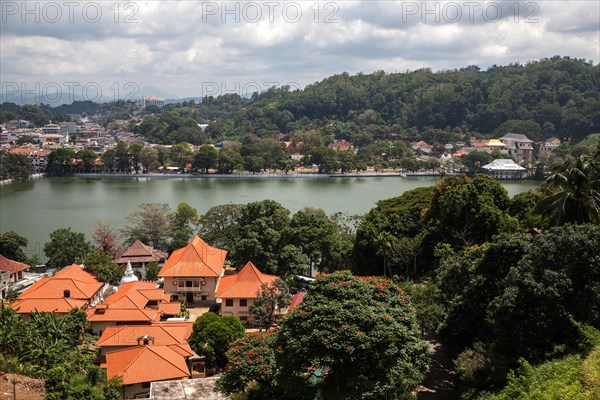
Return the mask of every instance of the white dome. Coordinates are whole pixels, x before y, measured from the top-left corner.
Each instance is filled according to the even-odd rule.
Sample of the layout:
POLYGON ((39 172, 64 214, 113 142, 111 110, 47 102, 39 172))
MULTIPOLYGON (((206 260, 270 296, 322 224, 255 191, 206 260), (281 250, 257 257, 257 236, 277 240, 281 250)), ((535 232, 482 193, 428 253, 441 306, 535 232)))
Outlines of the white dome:
POLYGON ((128 261, 124 276, 121 278, 120 283, 121 285, 125 283, 131 282, 138 281, 138 280, 137 276, 133 273, 133 270, 130 262, 128 261))

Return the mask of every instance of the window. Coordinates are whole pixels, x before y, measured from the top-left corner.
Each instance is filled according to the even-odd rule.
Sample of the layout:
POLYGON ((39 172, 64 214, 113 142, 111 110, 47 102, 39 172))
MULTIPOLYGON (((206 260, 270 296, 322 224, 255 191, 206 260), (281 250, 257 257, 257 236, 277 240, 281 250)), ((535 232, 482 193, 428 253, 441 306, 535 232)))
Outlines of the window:
POLYGON ((226 302, 225 303, 226 307, 232 307, 233 305, 233 299, 226 299, 226 302))
POLYGON ((239 316, 239 319, 241 323, 246 323, 248 321, 248 317, 246 316, 239 316))
POLYGON ((206 301, 207 300, 207 296, 205 295, 201 295, 201 299, 202 301, 206 301))
POLYGON ((247 305, 247 299, 240 299, 239 302, 240 307, 246 307, 247 305))

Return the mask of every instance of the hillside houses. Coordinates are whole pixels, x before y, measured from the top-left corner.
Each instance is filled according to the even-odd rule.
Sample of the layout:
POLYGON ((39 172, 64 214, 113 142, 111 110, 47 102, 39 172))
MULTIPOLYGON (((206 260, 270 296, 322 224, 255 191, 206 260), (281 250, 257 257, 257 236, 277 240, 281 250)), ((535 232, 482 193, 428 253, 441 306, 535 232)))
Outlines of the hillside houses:
POLYGON ((533 146, 534 142, 525 136, 527 135, 512 133, 507 133, 502 137, 498 139, 504 144, 509 156, 514 157, 517 162, 523 161, 530 164, 533 160, 533 146))
MULTIPOLYGON (((257 293, 263 284, 268 285, 273 283, 279 277, 272 275, 263 274, 252 262, 248 262, 240 271, 235 274, 222 277, 219 283, 216 295, 217 300, 220 304, 220 315, 234 316, 238 318, 242 324, 249 324, 255 321, 249 310, 257 296, 257 293)), ((276 315, 282 315, 286 313, 286 309, 276 310, 276 315)))
POLYGON ((24 271, 28 269, 29 265, 9 259, 0 254, 0 271, 4 271, 4 272, 8 273, 8 283, 16 283, 23 279, 23 275, 24 271))
POLYGON ((100 282, 91 274, 85 271, 81 265, 74 264, 59 271, 51 277, 42 278, 20 294, 11 306, 17 313, 27 319, 32 312, 54 312, 60 315, 68 313, 72 308, 80 308, 87 309, 94 306, 103 300, 105 283, 100 282))
POLYGON ((167 254, 150 246, 145 244, 138 240, 137 240, 123 251, 123 253, 114 261, 119 265, 125 265, 129 262, 134 270, 137 271, 142 279, 146 279, 146 268, 148 264, 154 262, 161 266, 167 260, 167 254))
POLYGON ((159 345, 152 345, 150 339, 143 339, 139 345, 106 353, 106 362, 100 365, 106 370, 107 379, 120 378, 122 384, 120 391, 123 399, 146 398, 150 391, 150 382, 178 379, 188 379, 191 375, 187 360, 194 354, 190 351, 184 350, 178 347, 159 345))
POLYGON ((209 305, 215 302, 217 287, 224 272, 224 263, 228 251, 210 246, 196 235, 190 243, 183 248, 174 251, 158 274, 159 277, 164 279, 164 287, 171 295, 172 301, 185 300, 188 304, 195 303, 209 305))
POLYGON ((114 294, 110 295, 105 301, 87 310, 87 317, 93 333, 101 335, 107 327, 130 324, 141 325, 148 325, 172 317, 176 317, 180 308, 180 302, 170 302, 170 294, 159 288, 154 282, 133 281, 123 283, 114 294))
MULTIPOLYGON (((98 352, 96 363, 105 371, 108 379, 120 377, 119 393, 123 399, 142 398, 148 395, 151 382, 186 379, 191 378, 197 364, 203 364, 202 358, 195 354, 188 342, 193 330, 193 321, 179 318, 182 300, 193 299, 192 304, 208 305, 217 303, 221 306, 215 310, 221 315, 236 316, 244 325, 251 325, 254 320, 249 310, 263 285, 271 284, 279 277, 262 273, 259 268, 249 261, 237 273, 226 273, 225 262, 227 252, 209 245, 199 237, 195 237, 186 246, 173 252, 161 270, 163 283, 140 281, 134 274, 133 262, 145 263, 145 257, 163 258, 167 255, 139 242, 134 242, 129 252, 125 251, 122 256, 127 259, 127 268, 118 286, 113 288, 99 281, 80 265, 73 264, 58 271, 52 276, 43 278, 25 291, 11 305, 25 319, 29 319, 32 312, 55 312, 59 317, 76 308, 83 308, 92 334, 99 335, 94 345, 98 352)), ((287 308, 276 310, 276 318, 287 314, 287 308)))

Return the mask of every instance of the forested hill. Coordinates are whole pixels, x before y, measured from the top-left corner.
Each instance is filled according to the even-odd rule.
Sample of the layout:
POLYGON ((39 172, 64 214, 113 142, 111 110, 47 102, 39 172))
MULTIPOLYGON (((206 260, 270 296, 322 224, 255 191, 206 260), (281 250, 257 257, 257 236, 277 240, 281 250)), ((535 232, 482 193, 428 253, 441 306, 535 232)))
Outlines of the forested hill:
MULTIPOLYGON (((448 71, 436 72, 426 69, 400 73, 378 72, 351 76, 346 73, 335 75, 297 91, 289 92, 285 87, 270 90, 253 97, 253 102, 235 115, 232 128, 255 132, 279 130, 285 134, 304 127, 311 121, 316 128, 324 128, 340 137, 349 136, 358 132, 368 133, 377 138, 393 133, 408 139, 428 133, 443 141, 443 133, 432 130, 453 131, 459 133, 473 132, 488 134, 502 129, 502 124, 512 120, 525 121, 520 123, 534 139, 553 136, 568 137, 577 140, 600 130, 600 67, 584 60, 554 57, 522 65, 518 64, 500 67, 494 66, 484 71, 475 66, 448 71)), ((204 116, 208 118, 219 117, 211 112, 210 99, 205 99, 207 112, 204 116)))
MULTIPOLYGON (((349 140, 359 146, 375 139, 419 139, 441 143, 464 139, 465 134, 493 135, 509 131, 526 134, 535 140, 556 136, 562 139, 569 138, 576 142, 590 134, 600 132, 600 66, 589 61, 558 56, 521 65, 495 66, 482 70, 476 66, 437 72, 426 69, 396 73, 377 72, 352 76, 346 73, 332 76, 299 90, 292 90, 289 86, 275 87, 249 98, 230 93, 215 97, 205 97, 200 104, 185 102, 147 110, 156 114, 145 118, 142 124, 131 129, 156 143, 171 144, 186 141, 196 144, 227 139, 245 140, 249 134, 268 138, 274 133, 294 134, 315 129, 325 136, 349 140), (196 123, 210 123, 206 132, 202 132, 196 123)), ((102 105, 102 123, 108 125, 113 119, 126 119, 133 111, 132 104, 120 102, 102 105)), ((0 108, 0 122, 16 117, 33 120, 31 106, 18 106, 5 103, 0 108)), ((45 106, 40 108, 47 118, 72 111, 70 107, 51 109, 45 106)), ((90 104, 78 103, 77 112, 93 113, 98 110, 83 110, 90 104)))

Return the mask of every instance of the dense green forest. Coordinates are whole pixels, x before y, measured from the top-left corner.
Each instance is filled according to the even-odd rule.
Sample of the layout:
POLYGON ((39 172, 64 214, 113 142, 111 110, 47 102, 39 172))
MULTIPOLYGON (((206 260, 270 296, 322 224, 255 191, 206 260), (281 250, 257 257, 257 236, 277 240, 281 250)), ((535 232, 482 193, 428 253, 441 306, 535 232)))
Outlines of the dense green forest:
MULTIPOLYGON (((376 72, 351 76, 347 73, 332 76, 298 90, 291 91, 289 86, 273 87, 262 93, 255 93, 249 98, 234 94, 204 97, 200 104, 189 102, 168 105, 160 110, 152 105, 147 109, 157 115, 146 117, 141 125, 131 128, 154 143, 175 144, 184 141, 196 144, 227 139, 250 140, 253 136, 268 137, 277 132, 293 137, 314 129, 326 136, 350 140, 359 146, 381 138, 420 139, 436 143, 462 140, 465 134, 495 134, 510 131, 526 134, 535 141, 553 136, 578 141, 600 130, 600 66, 582 59, 556 56, 522 65, 517 63, 506 66, 493 66, 484 71, 476 66, 437 72, 427 69, 395 73, 376 72), (196 123, 210 123, 204 133, 196 123)), ((100 105, 88 102, 78 102, 53 109, 46 106, 20 106, 4 103, 0 110, 0 123, 16 117, 32 120, 37 126, 51 118, 55 120, 66 113, 103 113, 102 122, 106 125, 116 119, 125 119, 132 114, 133 103, 119 102, 100 105)))

